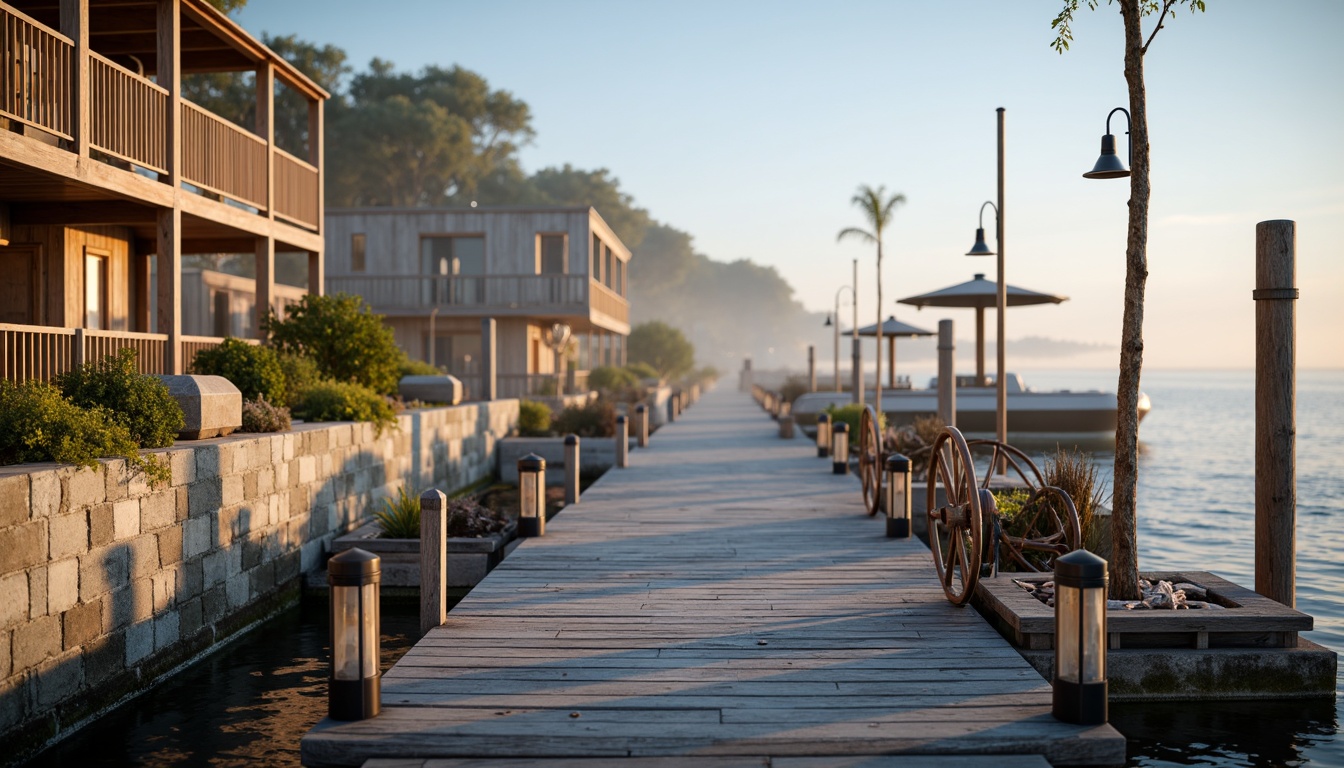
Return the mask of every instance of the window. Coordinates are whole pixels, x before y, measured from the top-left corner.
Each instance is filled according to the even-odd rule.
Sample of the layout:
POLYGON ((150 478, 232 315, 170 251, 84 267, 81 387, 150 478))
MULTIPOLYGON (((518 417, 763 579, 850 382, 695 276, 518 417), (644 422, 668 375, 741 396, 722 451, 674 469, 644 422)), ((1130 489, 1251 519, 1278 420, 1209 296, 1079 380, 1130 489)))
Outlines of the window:
POLYGON ((613 288, 618 294, 624 296, 625 292, 624 287, 625 264, 617 257, 613 259, 614 273, 613 288))
POLYGON ((564 274, 566 270, 567 235, 563 234, 539 234, 537 250, 537 274, 564 274))
POLYGON ((422 274, 431 275, 433 279, 426 281, 427 301, 433 303, 478 304, 485 300, 485 282, 480 276, 485 275, 485 259, 484 236, 430 236, 421 239, 422 263, 422 274))
POLYGON ((364 272, 366 268, 365 262, 366 250, 366 235, 363 233, 356 233, 351 235, 351 272, 364 272))
POLYGON ((90 329, 106 329, 109 325, 107 294, 107 256, 85 251, 85 308, 84 327, 90 329))
POLYGON ((590 279, 594 280, 601 281, 602 277, 601 265, 602 261, 602 242, 595 233, 592 237, 592 244, 590 270, 590 279))

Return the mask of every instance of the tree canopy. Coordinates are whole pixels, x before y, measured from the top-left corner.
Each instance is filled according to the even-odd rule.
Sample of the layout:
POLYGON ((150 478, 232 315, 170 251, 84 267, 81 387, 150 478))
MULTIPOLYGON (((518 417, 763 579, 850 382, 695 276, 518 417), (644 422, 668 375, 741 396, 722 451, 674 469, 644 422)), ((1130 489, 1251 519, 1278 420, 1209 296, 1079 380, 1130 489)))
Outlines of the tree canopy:
POLYGON ((635 327, 629 337, 628 359, 633 363, 643 363, 652 367, 665 379, 678 378, 694 369, 695 357, 694 348, 680 331, 662 322, 650 321, 635 327))

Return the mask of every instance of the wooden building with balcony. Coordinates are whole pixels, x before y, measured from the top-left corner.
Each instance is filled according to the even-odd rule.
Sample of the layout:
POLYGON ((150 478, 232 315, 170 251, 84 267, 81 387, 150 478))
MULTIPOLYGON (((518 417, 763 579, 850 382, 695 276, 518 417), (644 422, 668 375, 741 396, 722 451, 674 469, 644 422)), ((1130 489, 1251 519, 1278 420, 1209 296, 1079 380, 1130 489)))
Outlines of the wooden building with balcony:
POLYGON ((482 319, 493 318, 496 323, 496 363, 498 396, 506 397, 548 394, 566 367, 574 371, 572 386, 583 388, 587 370, 602 365, 625 365, 629 331, 628 268, 631 253, 593 207, 433 209, 397 208, 331 209, 326 214, 327 291, 359 295, 393 327, 399 345, 414 358, 434 363, 465 382, 469 397, 477 388, 481 371, 482 319), (557 355, 549 332, 557 323, 569 326, 575 346, 557 355))
POLYGON ((183 373, 195 350, 219 340, 183 334, 182 256, 195 253, 255 253, 255 312, 276 304, 275 253, 307 254, 309 292, 323 291, 323 105, 328 93, 203 0, 0 0, 0 376, 12 380, 47 379, 79 362, 127 346, 138 348, 143 372, 183 373), (241 126, 183 98, 183 78, 218 72, 251 72, 255 85, 255 121, 241 126), (299 96, 306 109, 306 132, 288 152, 276 144, 277 88, 299 96))

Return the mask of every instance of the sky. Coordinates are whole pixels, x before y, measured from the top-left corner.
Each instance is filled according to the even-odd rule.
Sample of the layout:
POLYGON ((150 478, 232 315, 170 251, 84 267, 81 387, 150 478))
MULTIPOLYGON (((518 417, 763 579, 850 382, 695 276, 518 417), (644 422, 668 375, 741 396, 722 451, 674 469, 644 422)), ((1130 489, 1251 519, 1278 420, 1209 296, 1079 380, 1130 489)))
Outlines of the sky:
MULTIPOLYGON (((957 2, 611 1, 252 0, 235 17, 252 34, 290 35, 343 48, 358 71, 378 56, 405 70, 460 64, 529 104, 537 138, 519 154, 527 172, 558 165, 609 169, 653 218, 693 234, 697 250, 718 261, 745 259, 775 267, 811 311, 830 312, 857 259, 860 324, 877 320, 875 250, 856 241, 836 242, 840 229, 865 223, 850 200, 861 183, 904 194, 884 242, 882 313, 931 329, 944 317, 956 321, 959 340, 974 335, 971 310, 913 309, 894 300, 995 272, 995 259, 968 257, 981 204, 996 195, 996 108, 1005 107, 1005 273, 1009 284, 1070 297, 1064 304, 1009 310, 1007 340, 1039 336, 1098 346, 1069 365, 1116 367, 1125 274, 1128 180, 1083 180, 1097 157, 1109 110, 1128 105, 1118 5, 1078 12, 1071 51, 1056 54, 1050 25, 1063 0, 961 0, 957 2)), ((1149 368, 1248 368, 1254 365, 1255 225, 1262 220, 1297 221, 1297 357, 1300 367, 1344 368, 1344 90, 1343 1, 1313 0, 1268 4, 1251 0, 1208 0, 1206 13, 1179 12, 1157 35, 1145 60, 1152 166, 1144 361, 1149 368)), ((1122 157, 1128 149, 1123 114, 1111 123, 1122 157)), ((844 290, 840 316, 852 314, 844 290)))

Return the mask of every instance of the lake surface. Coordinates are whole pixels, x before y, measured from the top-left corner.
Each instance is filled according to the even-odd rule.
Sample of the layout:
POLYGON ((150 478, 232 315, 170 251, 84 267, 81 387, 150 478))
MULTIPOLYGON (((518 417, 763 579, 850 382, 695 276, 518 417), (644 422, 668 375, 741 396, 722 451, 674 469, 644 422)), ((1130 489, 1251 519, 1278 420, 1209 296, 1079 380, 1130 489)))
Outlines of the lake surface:
MULTIPOLYGON (((39 757, 34 764, 60 766, 211 766, 298 765, 298 738, 326 712, 326 604, 318 599, 288 612, 39 757)), ((1252 372, 1159 372, 1146 373, 1142 387, 1154 403, 1141 428, 1139 533, 1142 569, 1205 569, 1253 588, 1254 530, 1254 384, 1252 372)), ((1344 742, 1337 734, 1341 696, 1332 701, 1135 704, 1113 706, 1111 722, 1130 738, 1130 766, 1344 766, 1344 742)), ((1298 608, 1315 616, 1314 641, 1344 653, 1344 439, 1344 371, 1308 371, 1298 376, 1298 608)), ((384 669, 411 643, 418 632, 415 606, 386 605, 383 614, 384 669)), ((1092 371, 1047 371, 1024 375, 1031 388, 1115 389, 1115 374, 1092 371)), ((1108 448, 1091 446, 1102 475, 1109 481, 1112 456, 1108 448)))

